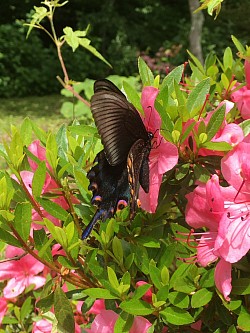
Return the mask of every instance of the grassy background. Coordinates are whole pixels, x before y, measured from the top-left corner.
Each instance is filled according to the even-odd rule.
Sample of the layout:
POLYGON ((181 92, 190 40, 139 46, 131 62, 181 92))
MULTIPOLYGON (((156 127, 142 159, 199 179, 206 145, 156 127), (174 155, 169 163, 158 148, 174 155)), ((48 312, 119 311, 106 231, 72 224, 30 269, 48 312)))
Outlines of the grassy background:
POLYGON ((6 99, 0 99, 0 142, 2 143, 3 140, 7 140, 10 132, 10 125, 19 126, 22 122, 25 117, 28 117, 34 121, 35 121, 38 126, 47 131, 51 130, 55 131, 64 123, 70 122, 61 115, 60 110, 61 106, 65 99, 60 95, 49 95, 51 96, 35 97, 18 98, 6 99))

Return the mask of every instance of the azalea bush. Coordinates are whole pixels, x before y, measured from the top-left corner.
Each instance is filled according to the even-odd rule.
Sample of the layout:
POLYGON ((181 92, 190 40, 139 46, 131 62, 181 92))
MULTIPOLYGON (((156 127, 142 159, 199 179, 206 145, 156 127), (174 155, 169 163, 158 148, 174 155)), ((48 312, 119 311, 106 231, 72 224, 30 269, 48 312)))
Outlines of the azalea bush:
MULTIPOLYGON (((233 37, 240 57, 234 56, 230 48, 225 49, 223 60, 212 54, 207 56, 204 67, 191 53, 189 62, 174 69, 161 80, 159 76, 155 77, 142 58, 138 62, 141 84, 140 92, 127 82, 123 86, 127 97, 140 113, 146 129, 154 135, 149 161, 150 171, 150 190, 148 194, 140 190, 141 207, 133 221, 129 221, 129 209, 125 208, 110 219, 97 225, 86 240, 81 240, 82 230, 90 221, 95 211, 92 205, 87 173, 93 165, 96 154, 103 149, 94 123, 83 124, 75 120, 69 125, 63 125, 57 133, 45 132, 29 119, 25 119, 19 128, 11 126, 10 141, 3 142, 0 152, 8 167, 0 172, 0 234, 2 257, 0 264, 1 295, 0 300, 0 312, 1 332, 87 332, 91 333, 126 332, 135 333, 142 332, 250 332, 249 298, 250 288, 249 250, 250 246, 250 175, 248 159, 250 154, 250 50, 233 37), (187 65, 191 74, 187 75, 187 65)), ((67 29, 63 38, 54 37, 64 74, 63 86, 88 107, 90 103, 80 95, 69 80, 61 52, 64 43, 89 45, 82 33, 67 29)), ((31 27, 39 26, 42 19, 48 16, 52 21, 55 2, 45 1, 45 6, 37 8, 31 27)), ((100 58, 93 48, 86 47, 100 58)))

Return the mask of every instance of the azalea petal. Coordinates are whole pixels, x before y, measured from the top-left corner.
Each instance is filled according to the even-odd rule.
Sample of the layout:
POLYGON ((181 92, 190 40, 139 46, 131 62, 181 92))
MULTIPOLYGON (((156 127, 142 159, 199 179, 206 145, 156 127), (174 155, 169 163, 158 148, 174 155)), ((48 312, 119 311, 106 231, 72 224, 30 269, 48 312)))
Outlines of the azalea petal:
POLYGON ((5 280, 13 277, 19 275, 20 272, 22 272, 22 268, 18 265, 17 266, 16 261, 12 261, 10 262, 1 262, 0 265, 0 280, 5 280))
POLYGON ((158 113, 155 109, 154 106, 155 100, 157 96, 159 91, 157 88, 151 86, 147 86, 143 88, 141 98, 141 104, 143 108, 145 114, 146 120, 145 118, 144 123, 148 131, 152 131, 154 133, 155 131, 160 129, 161 123, 161 119, 158 113))
POLYGON ((195 228, 207 227, 212 231, 217 231, 220 219, 224 212, 224 199, 221 194, 221 190, 219 184, 218 177, 214 176, 208 181, 206 185, 202 184, 196 187, 194 191, 186 195, 188 202, 186 208, 186 220, 189 225, 195 228))
POLYGON ((221 259, 217 264, 215 269, 215 273, 214 278, 215 276, 215 282, 216 286, 218 289, 223 295, 225 299, 225 300, 230 301, 230 299, 228 296, 230 293, 232 289, 231 280, 232 280, 231 275, 231 263, 226 262, 225 260, 221 259))
POLYGON ((33 326, 32 333, 50 333, 52 330, 52 322, 49 321, 45 319, 41 319, 33 323, 33 326))
POLYGON ((148 330, 152 325, 146 318, 139 316, 135 316, 133 324, 129 332, 130 333, 138 333, 138 332, 142 333, 146 333, 148 330))
POLYGON ((215 249, 216 253, 230 263, 234 263, 239 261, 250 249, 250 217, 248 217, 249 212, 244 205, 233 205, 242 207, 246 210, 245 214, 246 218, 242 214, 235 218, 233 214, 237 214, 240 210, 236 211, 231 209, 230 217, 226 213, 221 220, 218 232, 218 236, 215 243, 215 249))
POLYGON ((243 131, 239 125, 232 123, 231 124, 227 124, 222 130, 220 133, 220 135, 212 139, 213 142, 226 142, 230 144, 231 146, 235 146, 236 145, 244 139, 244 135, 243 131))
POLYGON ((44 265, 32 256, 29 254, 28 254, 22 258, 18 261, 16 261, 16 265, 20 267, 21 268, 23 272, 25 272, 27 276, 35 275, 39 273, 44 270, 44 265))
POLYGON ((0 325, 1 325, 3 318, 7 310, 7 302, 5 298, 3 297, 1 297, 0 300, 0 325))
MULTIPOLYGON (((28 150, 34 155, 41 161, 46 161, 46 152, 45 148, 42 146, 39 140, 35 140, 29 145, 28 150)), ((33 172, 34 171, 37 169, 37 163, 32 160, 33 159, 28 158, 29 163, 33 172)), ((46 167, 50 169, 52 172, 52 169, 50 165, 46 162, 46 167)))
MULTIPOLYGON (((155 150, 157 150, 157 156, 158 172, 159 174, 163 174, 169 170, 170 170, 177 164, 178 160, 178 151, 177 147, 173 144, 169 142, 168 142, 163 139, 160 144, 158 148, 156 149, 155 150)), ((152 148, 152 150, 154 154, 154 152, 154 148, 152 148)))
POLYGON ((250 155, 250 144, 243 141, 235 147, 222 159, 221 163, 221 167, 222 173, 227 182, 231 185, 237 190, 243 192, 250 192, 250 167, 249 163, 250 155), (242 169, 244 170, 244 174, 242 173, 242 169))
POLYGON ((36 286, 34 288, 35 290, 41 287, 45 284, 46 280, 46 278, 41 276, 31 276, 27 278, 26 283, 26 287, 27 287, 33 284, 36 286))
POLYGON ((105 311, 105 303, 104 299, 97 299, 94 303, 93 305, 87 313, 90 314, 98 314, 102 312, 104 309, 105 311))
POLYGON ((141 187, 139 191, 139 196, 141 203, 141 208, 151 213, 154 213, 156 209, 158 204, 158 200, 159 190, 161 185, 162 179, 162 175, 158 174, 157 165, 156 165, 150 169, 150 182, 149 193, 145 193, 141 187))
POLYGON ((201 266, 202 265, 204 267, 217 260, 218 258, 214 253, 213 251, 214 247, 214 243, 217 236, 217 232, 207 232, 201 237, 197 250, 197 260, 201 266))
POLYGON ((118 319, 119 315, 113 311, 111 310, 103 310, 101 313, 96 316, 91 326, 91 329, 86 329, 84 330, 90 333, 109 333, 113 332, 116 321, 118 319))
POLYGON ((9 280, 3 291, 4 297, 8 299, 11 299, 18 296, 19 295, 24 291, 26 286, 25 283, 26 282, 25 279, 19 279, 13 278, 9 280))

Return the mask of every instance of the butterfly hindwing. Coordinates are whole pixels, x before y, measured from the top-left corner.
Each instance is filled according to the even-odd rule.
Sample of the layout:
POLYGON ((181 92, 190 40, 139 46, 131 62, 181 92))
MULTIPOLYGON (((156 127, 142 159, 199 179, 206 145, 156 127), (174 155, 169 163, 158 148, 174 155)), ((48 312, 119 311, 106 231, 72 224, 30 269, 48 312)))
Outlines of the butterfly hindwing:
POLYGON ((104 151, 101 151, 96 157, 95 161, 96 165, 88 172, 87 176, 90 182, 89 189, 93 193, 91 201, 93 205, 97 206, 97 210, 94 216, 88 226, 84 230, 82 235, 82 239, 87 238, 92 229, 98 220, 102 220, 103 221, 113 216, 117 210, 124 208, 128 204, 130 196, 130 190, 128 182, 128 173, 127 169, 126 162, 115 166, 110 166, 105 156, 104 151))
POLYGON ((147 194, 149 190, 149 155, 151 148, 151 144, 149 140, 146 145, 144 140, 140 139, 134 143, 129 152, 128 157, 127 165, 128 169, 128 179, 130 187, 130 219, 133 219, 138 205, 138 196, 140 184, 147 194))

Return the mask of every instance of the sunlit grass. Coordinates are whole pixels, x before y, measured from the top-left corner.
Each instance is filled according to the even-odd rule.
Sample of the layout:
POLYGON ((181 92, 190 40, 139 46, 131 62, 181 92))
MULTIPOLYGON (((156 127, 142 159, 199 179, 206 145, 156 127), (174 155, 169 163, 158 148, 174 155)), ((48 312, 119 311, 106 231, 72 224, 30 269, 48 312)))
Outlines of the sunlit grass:
POLYGON ((0 138, 1 142, 9 136, 10 130, 10 126, 13 125, 18 127, 27 116, 32 120, 39 126, 43 129, 47 131, 51 130, 52 131, 57 130, 63 123, 67 123, 69 121, 63 117, 60 112, 60 109, 64 99, 61 95, 53 95, 49 96, 37 97, 17 98, 5 99, 0 99, 0 138))
MULTIPOLYGON (((63 97, 59 95, 50 95, 52 96, 36 97, 18 98, 4 99, 0 99, 0 144, 7 143, 7 145, 10 140, 11 130, 11 124, 18 128, 22 123, 25 118, 28 117, 40 127, 46 131, 50 131, 55 132, 59 129, 62 124, 71 122, 70 120, 65 118, 61 115, 60 110, 61 106, 64 101, 63 97)), ((0 171, 7 167, 6 163, 2 157, 0 159, 0 171)))

